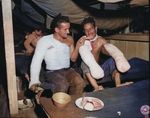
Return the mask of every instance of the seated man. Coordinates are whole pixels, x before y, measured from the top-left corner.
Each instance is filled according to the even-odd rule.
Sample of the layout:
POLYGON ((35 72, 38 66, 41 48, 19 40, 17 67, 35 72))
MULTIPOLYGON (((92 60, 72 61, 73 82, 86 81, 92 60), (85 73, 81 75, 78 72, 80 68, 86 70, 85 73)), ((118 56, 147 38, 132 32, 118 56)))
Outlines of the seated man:
MULTIPOLYGON (((70 67, 70 58, 74 63, 77 59, 78 55, 79 47, 83 45, 85 40, 80 39, 77 43, 75 48, 74 45, 74 41, 72 37, 68 35, 70 26, 69 18, 65 16, 58 15, 58 16, 54 18, 51 25, 51 29, 54 33, 50 35, 44 36, 38 41, 33 57, 31 64, 30 72, 31 76, 31 80, 29 84, 29 88, 34 91, 36 90, 37 86, 40 86, 44 84, 39 81, 39 75, 41 67, 41 64, 43 60, 44 59, 46 66, 47 71, 46 72, 46 77, 50 86, 52 92, 54 93, 59 92, 63 92, 67 93, 69 87, 69 93, 70 95, 75 94, 82 94, 83 91, 86 84, 79 74, 75 72, 72 68, 68 68, 70 67)), ((43 86, 42 86, 45 90, 47 88, 43 86)))
POLYGON ((35 29, 35 31, 30 34, 27 34, 25 38, 26 38, 25 43, 24 41, 24 45, 30 55, 32 55, 33 54, 38 41, 39 41, 39 39, 43 36, 42 31, 42 29, 35 29))
POLYGON ((121 84, 120 75, 118 71, 122 72, 123 73, 129 70, 130 66, 129 64, 122 53, 118 48, 113 45, 108 43, 105 39, 97 35, 97 28, 95 24, 95 22, 93 18, 89 17, 90 18, 85 18, 82 23, 82 25, 84 32, 86 36, 81 37, 79 40, 83 39, 84 40, 86 39, 84 46, 82 46, 80 47, 79 52, 83 61, 81 64, 81 68, 85 74, 92 86, 94 87, 94 91, 102 90, 104 89, 103 86, 98 86, 98 85, 95 79, 99 79, 105 77, 103 76, 108 76, 113 74, 115 79, 116 87, 132 84, 134 82, 128 82, 121 84), (105 61, 106 62, 102 64, 101 67, 98 65, 99 57, 100 53, 102 53, 110 56, 113 57, 105 61))

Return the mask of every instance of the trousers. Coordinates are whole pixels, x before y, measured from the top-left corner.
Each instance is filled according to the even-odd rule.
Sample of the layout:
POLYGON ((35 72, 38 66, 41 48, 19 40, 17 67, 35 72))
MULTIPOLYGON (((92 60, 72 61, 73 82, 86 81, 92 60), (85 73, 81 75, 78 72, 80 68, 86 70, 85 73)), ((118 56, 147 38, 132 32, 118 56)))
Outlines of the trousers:
POLYGON ((63 92, 68 93, 71 95, 78 94, 82 94, 85 86, 86 86, 86 84, 79 74, 73 69, 71 68, 67 69, 63 69, 57 70, 52 71, 54 70, 48 70, 45 75, 46 78, 48 82, 47 83, 47 84, 46 83, 42 83, 41 86, 43 86, 44 89, 44 85, 46 87, 45 85, 50 84, 49 85, 49 87, 53 93, 59 92, 63 92))
MULTIPOLYGON (((134 79, 142 78, 146 78, 149 77, 149 61, 144 60, 139 58, 133 57, 135 58, 132 58, 129 60, 128 61, 131 67, 128 71, 124 73, 120 73, 121 75, 121 80, 134 79)), ((113 58, 108 58, 110 59, 107 59, 104 63, 100 65, 104 72, 104 78, 108 76, 111 76, 113 72, 116 69, 117 70, 116 64, 113 58)), ((81 64, 81 68, 84 74, 85 73, 90 73, 90 71, 87 65, 83 62, 81 64)))

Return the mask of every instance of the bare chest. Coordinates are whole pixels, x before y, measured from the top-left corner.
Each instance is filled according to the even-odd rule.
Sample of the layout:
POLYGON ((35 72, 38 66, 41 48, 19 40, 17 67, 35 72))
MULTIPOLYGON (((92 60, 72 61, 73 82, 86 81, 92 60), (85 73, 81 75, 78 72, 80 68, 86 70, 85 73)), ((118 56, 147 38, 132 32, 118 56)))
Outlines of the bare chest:
POLYGON ((97 53, 100 49, 102 45, 100 42, 94 41, 90 41, 91 46, 92 48, 91 52, 93 53, 97 53))
POLYGON ((36 47, 37 43, 41 37, 39 37, 35 36, 35 37, 32 41, 31 43, 33 47, 36 47))
POLYGON ((69 46, 70 48, 71 43, 66 39, 61 41, 60 42, 65 44, 69 46))

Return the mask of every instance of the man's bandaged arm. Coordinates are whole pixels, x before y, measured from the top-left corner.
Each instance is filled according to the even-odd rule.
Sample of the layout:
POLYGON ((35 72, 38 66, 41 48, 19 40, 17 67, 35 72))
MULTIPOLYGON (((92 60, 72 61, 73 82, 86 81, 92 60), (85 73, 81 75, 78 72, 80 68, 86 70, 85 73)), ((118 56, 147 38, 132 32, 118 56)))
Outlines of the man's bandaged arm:
POLYGON ((90 50, 90 44, 87 43, 91 43, 89 41, 85 41, 85 44, 79 48, 79 52, 82 59, 89 68, 92 76, 93 78, 98 79, 102 78, 104 75, 104 73, 100 66, 98 65, 95 59, 90 50))
POLYGON ((130 68, 130 66, 128 62, 121 51, 115 46, 109 43, 104 45, 105 48, 108 52, 110 56, 113 56, 111 57, 115 60, 116 64, 118 70, 123 73, 129 70, 130 68))
POLYGON ((109 52, 105 49, 104 44, 101 48, 100 52, 108 56, 110 56, 109 52))
POLYGON ((31 79, 29 84, 29 88, 34 84, 42 83, 39 81, 39 78, 41 67, 42 62, 44 58, 45 53, 48 47, 48 43, 43 41, 42 37, 38 42, 35 50, 34 56, 33 56, 30 68, 30 79, 31 79))

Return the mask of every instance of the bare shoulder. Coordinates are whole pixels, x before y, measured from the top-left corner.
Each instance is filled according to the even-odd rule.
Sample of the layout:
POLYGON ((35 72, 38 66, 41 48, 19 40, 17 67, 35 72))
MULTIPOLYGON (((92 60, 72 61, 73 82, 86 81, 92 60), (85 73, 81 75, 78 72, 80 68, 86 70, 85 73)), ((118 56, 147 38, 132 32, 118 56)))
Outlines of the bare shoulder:
POLYGON ((73 42, 74 44, 74 40, 72 36, 68 35, 67 38, 67 42, 71 45, 73 42))
POLYGON ((69 35, 67 36, 67 40, 68 40, 72 41, 73 39, 73 37, 69 35))
POLYGON ((27 39, 34 39, 35 38, 34 34, 29 34, 27 39))
POLYGON ((97 39, 99 39, 97 41, 102 44, 103 44, 103 45, 108 43, 105 38, 104 38, 100 36, 99 35, 97 39))

